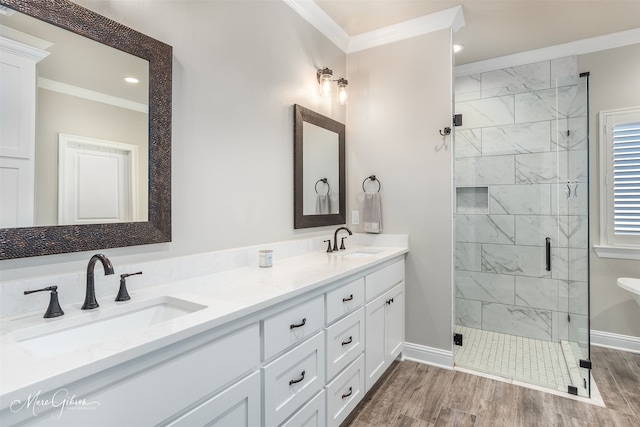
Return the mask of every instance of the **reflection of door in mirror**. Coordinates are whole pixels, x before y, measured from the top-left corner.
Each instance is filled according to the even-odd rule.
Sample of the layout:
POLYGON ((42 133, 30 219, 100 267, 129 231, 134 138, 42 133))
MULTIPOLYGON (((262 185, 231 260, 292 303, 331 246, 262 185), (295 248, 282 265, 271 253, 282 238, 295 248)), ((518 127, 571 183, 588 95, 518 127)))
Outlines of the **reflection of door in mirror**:
MULTIPOLYGON (((34 72, 20 75, 21 83, 32 88, 30 108, 19 112, 20 118, 5 116, 5 111, 13 111, 27 100, 24 94, 15 94, 6 87, 8 78, 15 69, 2 65, 2 145, 14 145, 14 138, 7 134, 12 127, 5 127, 5 122, 22 123, 28 118, 30 123, 20 130, 20 135, 28 135, 29 154, 13 155, 7 161, 4 146, 1 153, 0 226, 7 227, 62 225, 79 224, 75 219, 67 220, 60 215, 58 198, 60 186, 58 164, 58 134, 82 135, 94 139, 116 141, 136 146, 139 153, 137 166, 138 174, 133 180, 137 185, 132 194, 138 194, 137 215, 108 215, 109 219, 88 221, 94 223, 148 221, 148 140, 149 120, 148 61, 17 12, 0 16, 0 43, 2 62, 8 57, 6 53, 19 47, 28 52, 43 52, 43 58, 32 64, 34 72), (137 77, 138 83, 125 82, 124 77, 137 77)), ((84 205, 84 212, 122 212, 121 200, 117 205, 106 208, 104 204, 109 198, 95 198, 96 206, 84 205)), ((107 187, 116 188, 113 183, 104 183, 107 187)))
POLYGON ((339 173, 338 169, 339 163, 339 137, 337 133, 304 121, 303 126, 303 198, 303 215, 326 214, 339 214, 339 205, 338 201, 339 191, 339 173))
POLYGON ((59 135, 58 221, 65 224, 80 224, 136 221, 138 213, 137 182, 138 154, 136 145, 94 139, 64 134, 59 135))

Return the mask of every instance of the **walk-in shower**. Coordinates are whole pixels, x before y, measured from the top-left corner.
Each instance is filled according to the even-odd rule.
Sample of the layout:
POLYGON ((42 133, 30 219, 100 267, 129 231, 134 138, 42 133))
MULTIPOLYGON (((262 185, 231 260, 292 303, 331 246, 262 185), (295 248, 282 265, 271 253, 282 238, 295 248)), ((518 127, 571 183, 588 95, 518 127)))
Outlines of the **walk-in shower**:
POLYGON ((455 306, 456 334, 462 334, 462 346, 454 345, 456 366, 485 372, 520 381, 584 396, 590 396, 589 353, 588 177, 588 75, 578 73, 577 57, 559 59, 458 77, 455 88, 455 114, 462 114, 462 124, 454 131, 456 208, 455 217, 455 306))

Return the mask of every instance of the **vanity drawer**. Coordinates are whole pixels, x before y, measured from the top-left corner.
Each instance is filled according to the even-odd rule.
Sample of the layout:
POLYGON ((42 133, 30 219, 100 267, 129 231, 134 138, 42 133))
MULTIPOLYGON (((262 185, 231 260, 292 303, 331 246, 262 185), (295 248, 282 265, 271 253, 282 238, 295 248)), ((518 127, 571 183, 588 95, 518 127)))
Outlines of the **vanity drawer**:
POLYGON ((366 284, 366 300, 368 301, 390 288, 404 280, 405 272, 405 265, 404 260, 400 260, 371 274, 367 275, 365 280, 366 284))
POLYGON ((319 394, 306 404, 295 414, 280 427, 324 427, 325 425, 326 412, 325 393, 323 389, 319 394))
POLYGON ((263 321, 264 333, 264 344, 263 359, 266 360, 270 358, 294 344, 310 336, 324 326, 324 297, 320 294, 319 296, 277 314, 268 318, 263 321))
POLYGON ((323 388, 325 376, 324 343, 324 333, 320 332, 311 338, 262 368, 264 381, 264 423, 268 426, 274 426, 278 425, 291 415, 304 403, 323 388))
POLYGON ((327 404, 327 426, 339 426, 360 401, 364 395, 364 354, 357 359, 348 368, 326 386, 327 404))
POLYGON ((352 311, 364 303, 364 289, 365 283, 364 277, 333 290, 327 293, 326 312, 327 323, 330 323, 342 316, 352 311))
POLYGON ((360 355, 364 349, 364 308, 358 310, 325 329, 326 343, 326 364, 327 380, 331 379, 360 355))

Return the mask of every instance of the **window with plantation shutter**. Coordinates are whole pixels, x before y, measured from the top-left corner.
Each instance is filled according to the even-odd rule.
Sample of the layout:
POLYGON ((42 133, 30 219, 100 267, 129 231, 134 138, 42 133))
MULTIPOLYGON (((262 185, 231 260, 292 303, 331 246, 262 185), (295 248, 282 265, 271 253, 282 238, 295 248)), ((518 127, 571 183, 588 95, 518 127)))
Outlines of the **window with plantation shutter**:
POLYGON ((600 139, 600 244, 595 246, 599 256, 603 256, 600 252, 607 253, 606 257, 640 259, 640 107, 600 112, 600 139))
POLYGON ((613 189, 614 211, 614 233, 624 235, 640 235, 640 121, 629 123, 613 125, 613 189))

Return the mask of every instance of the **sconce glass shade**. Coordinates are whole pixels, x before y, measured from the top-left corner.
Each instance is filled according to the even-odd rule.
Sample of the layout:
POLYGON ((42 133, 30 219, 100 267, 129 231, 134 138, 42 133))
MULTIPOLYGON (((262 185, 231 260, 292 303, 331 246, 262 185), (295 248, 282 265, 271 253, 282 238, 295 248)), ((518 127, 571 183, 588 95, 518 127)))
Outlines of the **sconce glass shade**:
POLYGON ((347 80, 343 78, 339 78, 337 82, 338 92, 338 103, 341 105, 346 105, 348 96, 347 88, 348 84, 347 80))
POLYGON ((331 86, 332 82, 333 74, 332 70, 327 68, 322 69, 317 71, 317 77, 319 85, 320 95, 323 96, 329 96, 332 90, 331 86))

